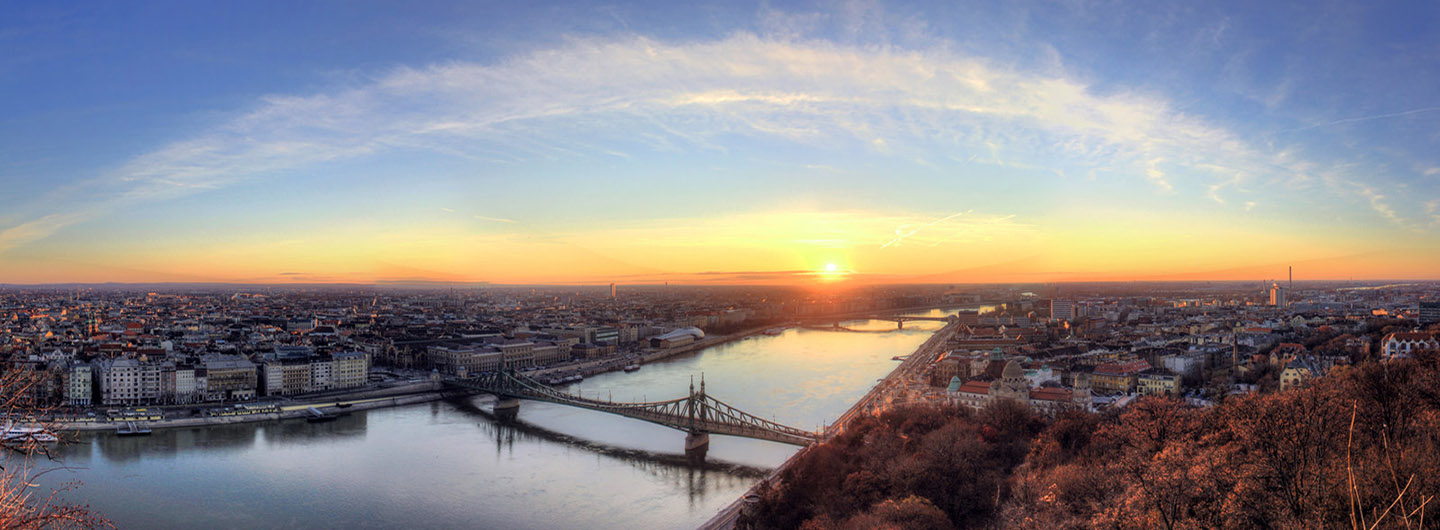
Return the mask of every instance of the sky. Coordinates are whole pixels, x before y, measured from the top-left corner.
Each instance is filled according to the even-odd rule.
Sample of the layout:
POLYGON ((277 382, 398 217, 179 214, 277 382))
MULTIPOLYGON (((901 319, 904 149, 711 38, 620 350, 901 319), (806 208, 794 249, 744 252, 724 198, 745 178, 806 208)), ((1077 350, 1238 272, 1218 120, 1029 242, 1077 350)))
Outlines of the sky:
POLYGON ((1440 279, 1440 31, 1440 6, 1425 2, 713 2, 138 2, 8 2, 0 6, 0 283, 125 282, 356 283, 967 283, 1123 280, 1260 280, 1282 278, 1293 264, 1297 279, 1440 279))

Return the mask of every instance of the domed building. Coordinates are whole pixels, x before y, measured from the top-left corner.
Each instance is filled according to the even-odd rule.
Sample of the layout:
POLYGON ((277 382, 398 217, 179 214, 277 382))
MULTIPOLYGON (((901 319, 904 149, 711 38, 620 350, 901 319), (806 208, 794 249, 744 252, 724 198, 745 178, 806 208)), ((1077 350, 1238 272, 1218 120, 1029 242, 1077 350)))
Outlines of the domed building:
MULTIPOLYGON (((1017 360, 993 361, 993 363, 1004 362, 998 377, 987 378, 983 372, 979 378, 961 383, 958 377, 953 377, 947 389, 947 397, 951 403, 979 410, 998 400, 1008 400, 1023 404, 1041 413, 1054 414, 1063 409, 1072 408, 1089 411, 1091 398, 1088 377, 1077 377, 1075 389, 1071 389, 1055 386, 1044 386, 1031 389, 1023 367, 1017 360)), ((993 375, 994 366, 985 371, 993 375)))

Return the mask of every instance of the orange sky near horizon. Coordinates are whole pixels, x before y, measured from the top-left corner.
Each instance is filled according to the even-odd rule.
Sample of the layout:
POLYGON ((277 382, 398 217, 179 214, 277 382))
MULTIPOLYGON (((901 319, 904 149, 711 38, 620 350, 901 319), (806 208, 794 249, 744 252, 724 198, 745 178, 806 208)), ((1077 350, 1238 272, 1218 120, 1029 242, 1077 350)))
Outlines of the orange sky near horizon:
POLYGON ((10 284, 129 282, 347 283, 441 282, 511 284, 595 284, 616 283, 856 285, 902 283, 1009 283, 1013 282, 1259 280, 1282 278, 1291 265, 1300 280, 1440 279, 1440 249, 1377 247, 1344 235, 1251 234, 1236 226, 1213 222, 1200 226, 1177 221, 1121 222, 1111 219, 1078 222, 973 214, 950 217, 852 211, 795 211, 622 223, 571 231, 506 225, 499 230, 481 231, 446 223, 420 223, 375 231, 361 225, 278 240, 248 234, 201 241, 156 241, 138 244, 96 242, 93 246, 16 249, 0 266, 0 272, 10 284))

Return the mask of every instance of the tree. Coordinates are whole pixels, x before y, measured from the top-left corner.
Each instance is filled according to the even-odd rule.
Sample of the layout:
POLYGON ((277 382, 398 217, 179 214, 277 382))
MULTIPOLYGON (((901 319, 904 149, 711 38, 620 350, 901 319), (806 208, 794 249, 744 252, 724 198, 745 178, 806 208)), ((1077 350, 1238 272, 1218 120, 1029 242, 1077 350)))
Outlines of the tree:
MULTIPOLYGON (((61 497, 63 493, 74 489, 79 483, 69 483, 46 491, 35 484, 36 478, 63 467, 37 433, 26 436, 12 436, 0 442, 0 529, 85 528, 111 527, 110 523, 84 506, 64 502, 61 497)), ((7 425, 36 425, 46 434, 54 432, 52 426, 40 421, 52 412, 34 400, 34 389, 44 383, 44 374, 36 371, 11 369, 0 374, 0 424, 0 429, 7 425)))

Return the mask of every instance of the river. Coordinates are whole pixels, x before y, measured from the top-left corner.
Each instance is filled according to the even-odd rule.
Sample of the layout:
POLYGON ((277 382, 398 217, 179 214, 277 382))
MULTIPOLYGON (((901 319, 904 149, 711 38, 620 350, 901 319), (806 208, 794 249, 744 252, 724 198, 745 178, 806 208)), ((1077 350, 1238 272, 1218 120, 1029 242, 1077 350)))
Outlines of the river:
MULTIPOLYGON (((488 412, 493 399, 479 397, 359 412, 330 423, 311 424, 301 420, 157 431, 149 437, 120 438, 110 434, 83 434, 59 451, 67 469, 43 476, 42 486, 76 479, 83 483, 69 495, 112 519, 119 528, 392 528, 409 526, 427 528, 608 529, 695 528, 797 450, 793 445, 713 435, 706 464, 693 466, 683 458, 683 432, 631 419, 558 405, 523 401, 515 424, 501 424, 488 412)), ((795 427, 814 430, 837 417, 897 363, 891 357, 910 353, 942 325, 938 322, 907 322, 903 331, 855 332, 790 329, 778 336, 759 335, 642 367, 638 372, 599 374, 568 389, 617 400, 660 400, 685 396, 693 375, 698 387, 702 373, 708 394, 743 410, 795 427)), ((846 322, 851 330, 895 330, 893 321, 846 322)))

